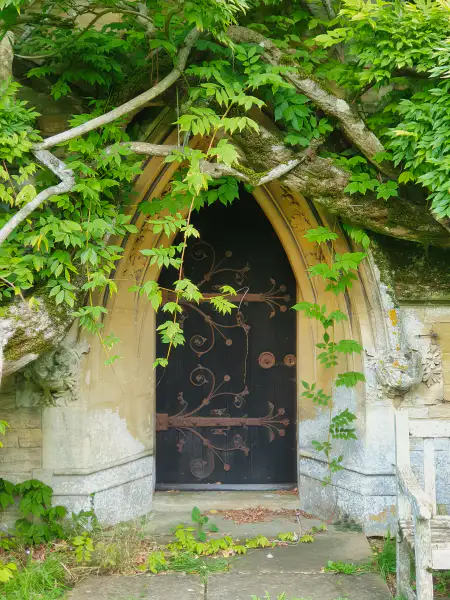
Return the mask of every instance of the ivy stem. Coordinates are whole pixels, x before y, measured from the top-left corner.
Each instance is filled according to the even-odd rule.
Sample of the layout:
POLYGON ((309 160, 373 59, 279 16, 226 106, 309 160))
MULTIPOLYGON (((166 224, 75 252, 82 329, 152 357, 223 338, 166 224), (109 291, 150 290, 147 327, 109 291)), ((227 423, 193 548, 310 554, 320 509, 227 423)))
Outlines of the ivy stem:
MULTIPOLYGON (((185 230, 183 238, 183 246, 180 261, 180 266, 178 276, 178 280, 182 280, 183 273, 184 261, 187 243, 188 232, 195 201, 199 195, 199 191, 192 197, 187 216, 185 230)), ((220 127, 220 122, 224 119, 231 109, 234 103, 230 103, 221 118, 218 125, 214 128, 212 136, 205 155, 207 158, 213 145, 215 138, 220 127)), ((166 355, 166 360, 168 360, 173 346, 173 341, 171 338, 166 355)), ((180 291, 176 295, 176 299, 175 303, 177 308, 179 306, 180 298, 180 291)), ((173 321, 174 325, 177 321, 177 315, 178 311, 176 307, 174 311, 173 321)))
MULTIPOLYGON (((183 274, 183 270, 184 258, 187 244, 188 230, 193 209, 195 200, 198 196, 198 193, 192 197, 186 221, 186 227, 183 238, 183 244, 182 253, 180 259, 180 266, 178 275, 178 279, 181 280, 183 274)), ((171 349, 173 345, 173 340, 170 340, 168 350, 166 356, 166 360, 168 360, 170 355, 171 349)), ((176 301, 175 303, 178 308, 180 299, 180 295, 179 291, 176 295, 176 301)), ((176 323, 177 321, 177 308, 174 312, 173 322, 176 323)))

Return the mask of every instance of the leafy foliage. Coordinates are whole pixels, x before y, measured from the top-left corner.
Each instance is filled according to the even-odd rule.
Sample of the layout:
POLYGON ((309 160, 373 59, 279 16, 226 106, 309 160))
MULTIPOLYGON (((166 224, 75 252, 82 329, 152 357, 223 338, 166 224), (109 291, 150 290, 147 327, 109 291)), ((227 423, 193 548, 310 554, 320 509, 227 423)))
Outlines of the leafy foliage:
POLYGON ((439 2, 404 2, 400 4, 381 0, 374 2, 362 0, 344 0, 339 16, 329 24, 329 28, 326 33, 317 35, 314 40, 325 48, 343 43, 347 43, 349 53, 357 62, 349 62, 345 67, 342 77, 342 83, 352 85, 360 89, 370 84, 388 84, 402 68, 414 69, 419 73, 429 71, 434 65, 434 49, 448 34, 448 24, 445 12, 439 2))
POLYGON ((71 542, 75 548, 75 554, 77 562, 80 563, 89 562, 91 559, 94 551, 94 547, 92 539, 90 536, 89 532, 85 531, 78 535, 72 538, 71 542))
MULTIPOLYGON (((152 266, 178 270, 168 303, 154 280, 136 284, 129 289, 147 299, 154 310, 163 310, 169 318, 158 330, 169 351, 154 364, 165 367, 172 347, 185 343, 177 320, 182 300, 204 301, 197 289, 183 277, 182 266, 186 242, 196 234, 190 223, 191 212, 218 201, 226 205, 238 198, 238 181, 229 175, 214 180, 203 167, 205 161, 245 171, 232 136, 251 135, 259 129, 255 116, 260 110, 277 122, 284 143, 299 151, 320 139, 328 142, 322 154, 350 172, 346 193, 355 198, 366 194, 393 205, 408 185, 421 185, 429 194, 432 211, 439 218, 450 216, 448 127, 450 55, 448 36, 448 6, 438 0, 393 1, 343 0, 338 16, 323 20, 310 14, 300 0, 148 0, 139 10, 134 3, 88 2, 73 6, 65 0, 43 0, 38 12, 30 0, 1 0, 1 30, 16 32, 14 52, 25 61, 21 67, 30 83, 48 88, 55 99, 76 100, 77 108, 68 125, 74 128, 114 108, 119 103, 161 81, 178 63, 187 34, 195 27, 200 33, 181 82, 163 99, 177 109, 173 119, 181 146, 166 157, 166 164, 179 167, 168 189, 158 198, 141 200, 138 210, 146 216, 158 242, 140 251, 152 266), (370 162, 339 135, 340 123, 326 114, 292 85, 293 76, 320 82, 353 104, 387 148, 370 162), (233 44, 227 36, 228 26, 238 24, 266 35, 282 55, 277 65, 266 57, 264 44, 254 43, 250 34, 233 44), (376 164, 390 162, 399 168, 399 177, 382 175, 376 164), (169 246, 160 242, 163 234, 172 239, 181 231, 183 243, 169 246), (377 95, 375 103, 366 101, 367 92, 377 95), (189 146, 193 136, 202 143, 189 146)), ((126 145, 143 123, 132 114, 60 145, 56 151, 76 174, 74 190, 51 198, 17 227, 0 249, 0 301, 7 304, 18 296, 32 305, 35 291, 44 289, 50 303, 72 310, 83 328, 100 335, 110 366, 120 357, 112 348, 121 340, 102 338, 105 307, 96 304, 97 293, 115 294, 117 287, 112 274, 124 251, 119 239, 137 232, 131 220, 134 180, 141 172, 142 164, 126 145)), ((7 80, 0 87, 0 227, 38 194, 56 181, 37 162, 31 151, 40 140, 36 111, 19 98, 20 86, 7 80)), ((351 287, 364 252, 348 252, 311 268, 310 276, 325 278, 328 290, 337 295, 351 287)), ((209 300, 222 314, 234 310, 230 291, 209 300)), ((324 341, 320 360, 332 368, 340 351, 324 341)), ((368 235, 347 223, 346 234, 365 249, 368 245, 368 235)), ((332 246, 336 234, 318 229, 307 240, 332 246)), ((330 329, 339 316, 322 316, 318 320, 330 329)), ((319 405, 329 401, 316 390, 307 390, 319 405)), ((321 309, 310 307, 312 319, 321 309)), ((338 380, 344 387, 352 378, 338 380)))
POLYGON ((27 480, 18 484, 14 484, 4 479, 0 479, 0 500, 1 510, 5 510, 9 506, 14 506, 18 511, 20 515, 15 524, 14 530, 11 534, 0 536, 0 546, 7 549, 15 545, 16 540, 29 545, 41 544, 57 538, 61 538, 65 536, 61 521, 67 515, 67 510, 61 506, 52 506, 52 488, 37 480, 27 480))
POLYGON ((236 555, 245 555, 249 549, 270 548, 279 545, 306 543, 314 543, 316 535, 327 530, 325 525, 313 528, 300 537, 295 532, 281 532, 272 540, 260 534, 243 542, 235 541, 228 535, 212 538, 207 536, 207 528, 209 533, 217 533, 217 527, 208 525, 209 519, 198 508, 194 506, 191 516, 194 526, 190 527, 180 524, 173 531, 176 541, 170 543, 165 547, 151 552, 139 570, 155 573, 167 571, 176 571, 199 574, 205 583, 211 573, 228 570, 230 566, 229 558, 236 555))
MULTIPOLYGON (((347 408, 336 410, 333 400, 332 386, 352 388, 365 379, 363 374, 355 371, 347 372, 335 372, 339 366, 341 357, 361 353, 363 348, 356 340, 348 339, 335 340, 335 327, 338 323, 347 321, 347 316, 338 309, 328 313, 325 305, 304 301, 294 305, 293 309, 302 312, 306 318, 316 321, 322 325, 323 330, 322 341, 315 344, 319 351, 316 355, 316 360, 326 369, 331 370, 330 389, 326 392, 315 383, 301 382, 303 389, 302 396, 317 406, 328 411, 328 435, 325 441, 312 440, 312 445, 317 452, 323 453, 328 463, 329 473, 322 482, 325 486, 332 482, 332 474, 342 470, 343 454, 335 456, 332 440, 357 440, 355 425, 356 416, 347 408)), ((310 275, 320 277, 327 284, 325 289, 337 295, 346 291, 356 277, 355 273, 366 254, 362 252, 356 252, 340 254, 335 251, 334 246, 339 236, 324 226, 306 232, 304 237, 312 243, 328 245, 330 257, 326 262, 319 263, 310 269, 310 275)), ((346 231, 354 240, 368 246, 367 234, 354 228, 346 227, 346 231)))
MULTIPOLYGON (((448 110, 448 84, 449 63, 448 21, 449 13, 448 5, 434 0, 396 3, 383 1, 345 0, 337 18, 326 24, 327 31, 316 36, 314 41, 324 48, 331 48, 345 43, 348 60, 343 64, 332 59, 324 62, 318 70, 320 76, 331 77, 359 98, 369 89, 377 90, 382 98, 369 120, 376 131, 383 136, 389 152, 386 158, 402 169, 397 181, 378 181, 373 169, 348 163, 353 173, 347 190, 350 194, 376 191, 378 198, 387 200, 399 194, 398 184, 416 182, 428 190, 433 212, 440 218, 450 216, 447 114, 448 110)), ((362 157, 356 156, 357 161, 366 162, 362 157)))

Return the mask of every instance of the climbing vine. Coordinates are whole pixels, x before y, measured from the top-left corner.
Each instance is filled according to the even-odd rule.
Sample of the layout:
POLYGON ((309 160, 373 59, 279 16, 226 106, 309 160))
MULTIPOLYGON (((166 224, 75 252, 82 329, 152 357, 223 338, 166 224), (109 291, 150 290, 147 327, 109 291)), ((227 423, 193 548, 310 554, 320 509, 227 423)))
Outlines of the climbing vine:
MULTIPOLYGON (((344 454, 336 454, 335 440, 349 441, 357 439, 355 424, 356 416, 348 407, 342 408, 337 406, 335 395, 337 388, 343 387, 349 389, 356 387, 358 383, 366 381, 363 373, 356 371, 339 372, 340 357, 361 353, 363 347, 353 339, 336 339, 335 331, 338 324, 349 319, 341 310, 328 311, 326 305, 303 301, 293 306, 294 310, 301 311, 308 318, 318 322, 323 330, 321 340, 316 345, 318 352, 316 358, 320 365, 331 373, 325 390, 315 382, 302 381, 302 396, 322 410, 326 410, 328 415, 327 435, 325 440, 315 440, 311 442, 316 451, 324 456, 328 467, 328 473, 322 480, 324 485, 331 484, 333 475, 343 469, 344 454)), ((357 268, 366 256, 366 252, 346 252, 342 254, 336 252, 335 245, 338 234, 323 226, 308 231, 305 236, 309 242, 315 243, 321 248, 325 246, 320 254, 325 257, 328 253, 329 259, 309 268, 310 277, 319 277, 325 284, 325 291, 331 292, 336 296, 345 294, 357 277, 357 268)), ((347 228, 348 235, 363 245, 368 245, 364 233, 353 228, 347 228)))
MULTIPOLYGON (((11 317, 18 305, 35 317, 46 311, 61 315, 64 324, 78 317, 81 326, 100 336, 110 366, 118 359, 116 334, 102 332, 107 307, 98 300, 116 292, 114 273, 123 251, 120 239, 138 232, 130 214, 145 214, 156 235, 182 233, 181 244, 141 249, 151 265, 177 270, 173 290, 161 290, 155 281, 131 286, 131 292, 148 298, 154 308, 168 313, 158 332, 169 350, 155 364, 165 366, 171 348, 185 342, 178 320, 181 300, 203 300, 198 289, 183 275, 183 260, 187 241, 198 233, 191 225, 191 212, 218 201, 228 205, 238 197, 238 181, 253 187, 286 177, 292 189, 343 216, 346 224, 421 241, 449 244, 446 218, 450 213, 447 119, 449 57, 447 4, 435 0, 400 3, 345 0, 338 7, 326 2, 321 14, 306 2, 265 0, 160 0, 75 3, 68 12, 66 0, 43 0, 38 11, 32 0, 0 0, 1 85, 0 94, 0 301, 12 341, 24 334, 19 317, 11 317), (179 167, 166 194, 135 204, 134 183, 142 172, 144 156, 159 156, 179 167), (46 136, 39 112, 22 98, 28 86, 42 91, 47 101, 71 107, 66 129, 54 135, 46 136), (148 123, 167 108, 167 125, 176 139, 176 145, 148 143, 148 123), (391 215, 398 200, 402 200, 401 227, 392 226, 391 215), (409 203, 410 185, 422 188, 425 194, 409 203), (421 223, 407 222, 409 205, 413 216, 421 211, 421 223), (163 292, 169 294, 171 302, 162 303, 163 292), (431 212, 424 198, 427 193, 431 212)), ((233 311, 231 287, 211 301, 220 312, 233 311)))

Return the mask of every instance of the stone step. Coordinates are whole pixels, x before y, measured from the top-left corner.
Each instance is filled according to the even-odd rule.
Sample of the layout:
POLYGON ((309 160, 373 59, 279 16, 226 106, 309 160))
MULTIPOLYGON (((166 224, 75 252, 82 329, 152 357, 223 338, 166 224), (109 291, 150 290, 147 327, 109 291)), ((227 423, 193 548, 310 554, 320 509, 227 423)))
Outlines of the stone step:
POLYGON ((278 595, 284 592, 287 600, 291 599, 302 600, 392 600, 392 597, 385 583, 377 574, 366 574, 359 576, 338 576, 334 574, 272 574, 254 574, 250 577, 237 576, 232 574, 222 575, 215 575, 208 580, 207 591, 207 600, 251 600, 252 595, 265 600, 267 592, 271 600, 277 600, 278 595))

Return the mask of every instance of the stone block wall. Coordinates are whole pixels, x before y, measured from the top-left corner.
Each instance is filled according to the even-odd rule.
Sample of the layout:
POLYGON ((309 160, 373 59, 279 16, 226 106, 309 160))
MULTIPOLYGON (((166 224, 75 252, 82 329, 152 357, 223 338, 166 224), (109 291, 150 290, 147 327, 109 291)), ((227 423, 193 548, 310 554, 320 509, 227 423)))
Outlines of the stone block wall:
POLYGON ((414 418, 450 418, 450 306, 417 304, 403 304, 401 308, 403 314, 405 334, 411 347, 419 349, 421 353, 424 373, 422 383, 411 390, 405 397, 403 405, 411 409, 411 413, 414 418))
MULTIPOLYGON (((450 419, 450 305, 403 304, 402 309, 404 315, 405 331, 411 346, 420 348, 423 356, 424 381, 408 393, 402 406, 407 407, 412 418, 450 419)), ((435 438, 435 446, 437 483, 437 500, 438 508, 442 514, 450 514, 450 464, 448 459, 450 451, 450 440, 446 438, 435 438)), ((411 439, 411 461, 412 467, 419 481, 423 484, 423 439, 411 439)))
POLYGON ((25 406, 21 405, 20 397, 16 383, 16 376, 10 376, 3 381, 0 392, 0 419, 7 421, 10 427, 3 439, 3 446, 0 450, 0 476, 11 481, 17 482, 32 478, 34 470, 42 468, 42 412, 39 407, 25 406))

